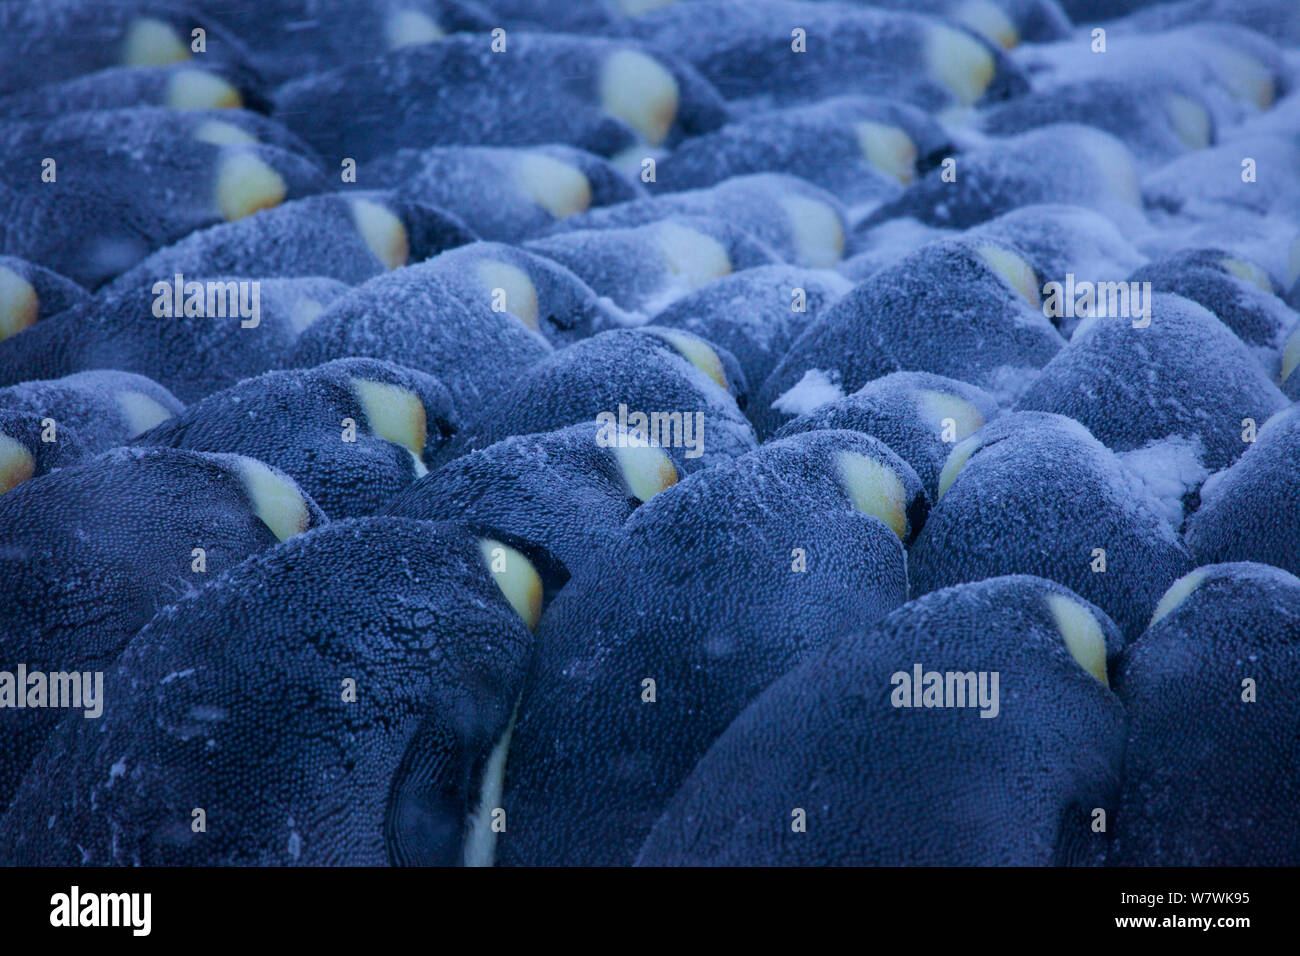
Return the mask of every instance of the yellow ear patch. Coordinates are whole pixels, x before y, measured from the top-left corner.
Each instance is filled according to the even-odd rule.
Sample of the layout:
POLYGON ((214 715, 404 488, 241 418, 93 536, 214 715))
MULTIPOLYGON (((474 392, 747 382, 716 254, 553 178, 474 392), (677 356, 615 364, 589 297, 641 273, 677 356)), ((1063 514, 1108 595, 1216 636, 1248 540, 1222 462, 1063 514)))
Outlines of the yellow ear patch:
POLYGON ((405 387, 377 381, 354 378, 350 382, 372 432, 383 439, 402 445, 411 452, 419 466, 418 473, 425 474, 422 457, 427 438, 427 412, 418 395, 405 387))
POLYGON ((34 476, 35 470, 35 461, 28 449, 11 437, 0 433, 0 494, 6 493, 34 476))
POLYGON ((730 274, 732 268, 726 248, 713 237, 688 227, 668 221, 659 224, 656 236, 668 271, 683 278, 691 289, 696 288, 714 279, 730 274))
POLYGON ((402 9, 394 12, 388 19, 385 27, 386 39, 390 49, 394 49, 433 42, 443 38, 445 34, 441 27, 425 13, 410 9, 402 9))
POLYGON ((219 76, 202 70, 186 69, 174 74, 169 83, 166 103, 169 107, 175 109, 235 109, 242 107, 242 97, 237 89, 219 76))
POLYGON ((1172 127, 1179 139, 1192 149, 1201 149, 1210 146, 1212 132, 1212 123, 1210 114, 1202 105, 1187 97, 1177 94, 1168 94, 1165 99, 1166 111, 1172 127))
POLYGON ((826 203, 812 198, 797 196, 786 196, 779 201, 789 221, 797 258, 800 263, 815 268, 830 268, 840 261, 845 243, 845 235, 842 221, 835 209, 826 203))
POLYGON ((325 308, 324 304, 316 300, 304 297, 294 303, 288 317, 289 322, 295 333, 299 334, 311 325, 323 312, 325 308))
POLYGON ((971 106, 982 96, 994 77, 996 65, 992 54, 976 40, 966 34, 947 26, 934 25, 927 31, 925 54, 928 70, 932 77, 950 90, 961 105, 971 106))
POLYGON ((526 272, 509 263, 493 259, 483 259, 476 266, 480 282, 488 294, 490 307, 495 296, 495 290, 500 289, 504 294, 504 303, 506 311, 518 318, 525 326, 534 331, 539 331, 539 305, 536 287, 526 272))
POLYGON ((954 426, 954 438, 958 443, 986 424, 983 414, 975 405, 957 396, 924 388, 918 392, 919 406, 928 423, 940 432, 945 420, 951 419, 954 426))
POLYGON ((129 26, 125 39, 122 65, 130 67, 149 67, 162 66, 188 59, 192 55, 189 47, 172 25, 154 18, 142 17, 137 19, 129 26))
POLYGON ((655 330, 656 334, 666 341, 688 361, 726 391, 728 385, 723 364, 716 351, 703 340, 671 330, 655 330))
POLYGON ((1269 109, 1274 102, 1276 91, 1273 75, 1266 65, 1256 58, 1238 50, 1223 45, 1214 51, 1212 66, 1230 93, 1240 99, 1248 101, 1262 109, 1269 109))
POLYGON ((496 583, 508 602, 530 630, 535 629, 542 612, 543 587, 540 577, 526 557, 516 550, 494 539, 484 538, 479 541, 481 555, 496 583))
POLYGON ((875 167, 904 185, 914 182, 917 149, 911 137, 901 128, 863 120, 854 125, 863 156, 875 167))
POLYGON ((1055 620, 1058 631, 1071 655, 1081 667, 1104 685, 1109 686, 1104 635, 1099 622, 1089 610, 1077 601, 1058 593, 1052 593, 1047 596, 1047 602, 1055 620))
POLYGON ((1196 569, 1176 580, 1167 590, 1158 603, 1148 627, 1152 627, 1169 614, 1198 587, 1206 578, 1206 572, 1202 569, 1196 569))
POLYGON ((0 267, 0 340, 7 338, 35 324, 39 315, 39 297, 34 287, 24 278, 8 268, 0 267))
POLYGON ((1017 254, 1003 247, 991 244, 982 244, 976 250, 988 266, 1009 284, 1035 309, 1041 308, 1042 302, 1039 290, 1038 278, 1031 266, 1017 254))
POLYGON ((404 224, 392 211, 377 203, 362 198, 352 201, 352 217, 358 231, 373 253, 387 269, 396 269, 406 264, 409 256, 409 242, 404 224))
POLYGON ((860 512, 879 518, 903 541, 907 536, 907 494, 902 482, 890 468, 869 457, 855 452, 842 451, 837 454, 835 461, 841 482, 853 505, 860 512))
POLYGON ((952 19, 980 34, 992 42, 1006 49, 1014 48, 1020 41, 1019 34, 1015 26, 1003 10, 989 0, 967 0, 951 13, 952 19))
POLYGON ((663 65, 637 50, 619 50, 610 55, 603 65, 599 81, 599 93, 602 109, 636 129, 650 145, 659 145, 665 140, 676 116, 680 95, 676 79, 663 65))
POLYGON ((1100 174, 1111 197, 1130 204, 1141 205, 1141 196, 1138 173, 1131 155, 1126 147, 1106 134, 1098 132, 1084 141, 1084 148, 1088 154, 1094 168, 1100 174))
POLYGON ((308 529, 310 522, 310 514, 303 496, 297 484, 287 476, 276 472, 259 460, 244 456, 231 456, 235 459, 234 466, 241 478, 254 512, 281 542, 308 529))
POLYGON ((677 470, 670 457, 658 448, 647 446, 614 446, 614 452, 625 484, 632 495, 644 504, 656 494, 677 483, 679 476, 677 470))
POLYGON ((218 168, 216 193, 219 207, 226 221, 236 221, 263 209, 275 207, 283 201, 287 192, 287 185, 279 174, 254 153, 238 150, 223 155, 218 168))
POLYGON ((938 498, 941 500, 956 479, 972 454, 979 448, 981 443, 979 437, 974 435, 954 445, 940 473, 938 485, 938 498))
POLYGON ((1233 257, 1226 257, 1221 260, 1221 264, 1230 274, 1254 285, 1266 293, 1273 294, 1273 288, 1271 280, 1265 271, 1253 263, 1233 257))
POLYGON ((195 140, 216 145, 252 145, 258 142, 257 138, 236 125, 218 120, 209 120, 202 123, 192 136, 195 140))
POLYGON ((1300 325, 1294 330, 1284 345, 1280 381, 1285 382, 1288 378, 1300 364, 1300 325))
POLYGON ((592 194, 590 182, 584 173, 576 167, 541 153, 530 152, 522 155, 515 170, 517 181, 526 194, 538 205, 545 209, 558 220, 586 211, 591 206, 592 194))
POLYGON ((173 417, 172 412, 150 397, 141 393, 129 390, 116 393, 114 399, 126 420, 130 429, 130 436, 134 437, 173 417))

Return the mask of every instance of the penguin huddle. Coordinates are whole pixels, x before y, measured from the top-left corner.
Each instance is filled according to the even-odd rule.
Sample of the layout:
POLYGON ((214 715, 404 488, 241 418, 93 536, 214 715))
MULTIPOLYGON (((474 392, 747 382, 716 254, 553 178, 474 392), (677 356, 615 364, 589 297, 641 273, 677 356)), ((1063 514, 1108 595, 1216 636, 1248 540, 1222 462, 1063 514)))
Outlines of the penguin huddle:
POLYGON ((724 866, 819 865, 1300 866, 1300 11, 1291 0, 853 0, 124 0, 0 1, 0 865, 724 866))

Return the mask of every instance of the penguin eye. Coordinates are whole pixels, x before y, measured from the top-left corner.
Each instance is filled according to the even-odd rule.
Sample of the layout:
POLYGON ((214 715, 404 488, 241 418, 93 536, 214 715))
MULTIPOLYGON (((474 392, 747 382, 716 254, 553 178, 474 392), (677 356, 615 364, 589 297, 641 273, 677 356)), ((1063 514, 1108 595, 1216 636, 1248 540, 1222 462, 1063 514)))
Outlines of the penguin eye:
POLYGON ((679 474, 671 458, 656 446, 615 446, 613 450, 624 483, 631 495, 642 503, 648 502, 653 496, 678 482, 679 474))
POLYGON ((1168 589, 1157 604, 1148 628, 1152 627, 1169 614, 1202 584, 1207 575, 1204 569, 1196 569, 1176 580, 1168 589))
POLYGON ((535 628, 541 616, 543 598, 543 582, 530 561, 519 551, 495 539, 485 538, 479 540, 480 553, 487 567, 505 598, 531 631, 535 628))
POLYGON ((1078 601, 1059 593, 1050 593, 1046 599, 1056 624, 1057 629, 1071 655, 1080 666, 1104 685, 1109 686, 1106 658, 1105 638, 1100 625, 1095 616, 1078 601))
POLYGON ((842 451, 836 456, 835 463, 841 482, 853 505, 860 512, 876 517, 886 524, 901 540, 906 541, 908 530, 907 507, 907 493, 901 480, 891 469, 872 458, 855 452, 842 451))

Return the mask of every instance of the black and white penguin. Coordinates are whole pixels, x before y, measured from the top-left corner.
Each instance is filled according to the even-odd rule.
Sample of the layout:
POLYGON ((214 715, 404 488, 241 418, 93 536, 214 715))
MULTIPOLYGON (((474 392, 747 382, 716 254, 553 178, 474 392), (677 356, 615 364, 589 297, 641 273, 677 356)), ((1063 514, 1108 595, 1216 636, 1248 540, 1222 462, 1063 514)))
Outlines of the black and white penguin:
POLYGON ((869 623, 906 601, 905 544, 925 520, 926 497, 914 472, 879 441, 847 431, 821 431, 768 443, 750 454, 696 473, 639 506, 598 560, 572 578, 549 608, 537 630, 537 657, 519 708, 507 760, 504 805, 514 821, 497 848, 503 865, 628 864, 672 793, 719 734, 767 684, 844 632, 869 623))
POLYGON ((63 81, 111 67, 153 67, 196 60, 248 64, 247 52, 242 43, 220 25, 177 5, 149 0, 127 0, 106 4, 92 0, 46 0, 38 4, 11 2, 0 4, 0 94, 63 81), (203 50, 195 50, 195 30, 203 33, 203 50))
POLYGON ((109 288, 116 290, 170 281, 176 273, 188 277, 231 275, 255 278, 322 276, 353 284, 474 240, 476 236, 450 214, 386 191, 318 195, 286 203, 241 220, 202 229, 152 254, 113 281, 109 288))
POLYGON ((104 711, 97 720, 70 715, 47 742, 0 826, 0 854, 7 863, 299 865, 472 862, 493 824, 499 783, 491 753, 508 725, 532 644, 529 629, 540 611, 540 577, 524 556, 491 539, 476 537, 458 526, 385 517, 332 523, 242 563, 208 587, 162 611, 133 641, 103 682, 104 711))
POLYGON ((602 443, 599 425, 589 422, 545 433, 514 436, 450 461, 408 486, 384 507, 383 513, 425 520, 459 521, 484 527, 534 545, 553 558, 571 575, 595 560, 636 508, 703 466, 679 448, 602 443))
POLYGON ((605 156, 663 145, 722 125, 726 106, 711 85, 690 68, 663 53, 629 40, 505 31, 501 33, 453 35, 438 43, 406 47, 374 59, 297 79, 276 90, 274 115, 311 144, 330 163, 350 156, 359 162, 404 148, 458 145, 525 146, 559 142, 605 156))
POLYGON ((58 429, 65 426, 71 428, 82 447, 88 452, 95 453, 123 445, 143 432, 180 413, 185 406, 164 387, 144 376, 128 372, 103 369, 81 372, 57 379, 28 381, 0 389, 0 411, 33 416, 41 421, 42 427, 56 442, 58 429))
POLYGON ((1001 99, 1027 91, 1029 81, 999 49, 969 30, 934 18, 902 12, 849 8, 841 4, 814 4, 773 0, 760 4, 731 0, 671 4, 630 22, 633 35, 667 48, 700 71, 727 99, 751 108, 813 101, 841 94, 876 94, 885 89, 894 98, 931 112, 1001 99))
POLYGON ((679 216, 634 227, 564 231, 522 244, 525 250, 553 259, 573 272, 598 294, 608 298, 628 314, 625 325, 640 324, 685 295, 714 280, 742 270, 779 262, 777 253, 746 230, 724 219, 679 216))
POLYGON ((365 163, 357 169, 358 185, 398 189, 406 196, 451 212, 485 240, 515 243, 539 236, 559 222, 592 208, 630 200, 645 195, 638 183, 626 177, 608 161, 584 150, 554 144, 525 148, 482 146, 451 146, 401 150, 365 163))
POLYGON ((287 473, 332 519, 370 515, 416 479, 426 474, 434 453, 454 434, 460 423, 449 392, 436 378, 383 361, 357 358, 336 360, 311 369, 269 372, 212 394, 134 439, 134 444, 249 456, 287 473))
POLYGON ((1011 248, 989 241, 947 240, 931 243, 863 281, 821 313, 784 356, 756 395, 752 416, 761 434, 768 434, 787 421, 860 388, 871 380, 895 371, 925 371, 983 387, 1001 400, 1013 399, 1033 375, 1066 344, 1041 310, 1037 278, 1029 265, 1011 248))
POLYGON ((736 176, 759 173, 784 173, 794 175, 832 193, 849 207, 870 206, 895 197, 919 174, 956 152, 947 134, 936 120, 916 108, 892 99, 864 96, 846 96, 745 116, 716 131, 686 141, 657 162, 651 189, 657 193, 697 189, 712 186, 736 176))
MULTIPOLYGON (((469 415, 513 385, 527 369, 553 353, 550 345, 540 333, 510 311, 493 311, 487 303, 462 294, 442 276, 442 268, 436 259, 389 272, 362 284, 338 299, 307 327, 298 339, 289 364, 305 369, 339 358, 362 357, 381 359, 438 377, 450 392, 457 407, 469 415)), ((516 281, 511 291, 527 288, 516 281)))
POLYGON ((0 494, 4 494, 26 481, 54 470, 76 463, 90 455, 72 427, 51 427, 45 417, 26 411, 15 411, 0 409, 0 494))
POLYGON ((845 245, 845 221, 843 208, 832 195, 796 177, 780 174, 763 173, 732 178, 714 186, 625 202, 575 215, 553 228, 555 234, 578 230, 623 229, 689 217, 697 217, 731 223, 743 229, 778 254, 786 262, 814 268, 832 268, 840 261, 845 245))
POLYGON ((1148 297, 1143 311, 1124 307, 1123 299, 1136 291, 1122 281, 1105 290, 1098 285, 1092 310, 1105 315, 1085 318, 1076 328, 1069 344, 1047 365, 1019 399, 1016 409, 1058 413, 1076 419, 1116 454, 1162 504, 1174 528, 1179 528, 1191 494, 1209 474, 1230 464, 1250 446, 1246 440, 1270 415, 1289 404, 1248 349, 1226 326, 1202 306, 1180 296, 1158 293, 1148 297))
POLYGON ((252 109, 267 105, 255 74, 223 64, 212 63, 203 67, 184 65, 110 68, 59 83, 53 83, 0 96, 0 115, 12 120, 52 121, 61 117, 96 111, 141 107, 151 107, 176 111, 209 110, 232 111, 245 107, 252 109))
POLYGON ((372 59, 394 49, 439 41, 453 33, 473 31, 486 33, 496 24, 474 0, 330 0, 275 0, 269 3, 240 0, 199 0, 199 7, 247 42, 250 58, 261 74, 274 84, 348 63, 372 59))
MULTIPOLYGON (((0 668, 12 675, 20 665, 31 674, 84 673, 108 669, 131 638, 162 607, 201 587, 246 557, 325 521, 320 509, 287 476, 254 459, 157 448, 117 449, 26 481, 0 497, 0 591, 6 610, 0 629, 0 668)), ((56 708, 29 709, 0 707, 5 732, 0 734, 0 806, 6 803, 31 758, 61 714, 56 708)))
POLYGON ((1300 404, 1292 403, 1263 424, 1243 455, 1231 466, 1209 477, 1200 489, 1198 509, 1188 518, 1185 538, 1197 563, 1252 561, 1270 564, 1300 575, 1300 478, 1296 466, 1300 450, 1300 404))
POLYGON ((685 456, 708 467, 754 449, 755 436, 738 403, 747 388, 735 358, 690 333, 652 327, 605 331, 556 351, 515 377, 517 381, 487 402, 443 452, 443 460, 486 447, 511 436, 550 431, 573 424, 594 423, 602 426, 602 440, 621 448, 646 442, 649 447, 681 447, 685 456))
POLYGON ((776 264, 746 269, 712 281, 678 299, 652 318, 653 325, 690 332, 734 354, 749 384, 761 384, 803 331, 853 285, 835 272, 776 264))
POLYGON ((1036 577, 1008 576, 947 588, 912 601, 857 633, 818 649, 765 690, 719 737, 677 792, 639 851, 641 865, 1097 865, 1105 855, 1107 838, 1096 823, 1113 819, 1118 803, 1125 728, 1124 708, 1107 685, 1106 653, 1119 639, 1116 627, 1102 611, 1062 586, 1036 577))
POLYGON ((1142 267, 1129 276, 1128 282, 1150 282, 1152 291, 1174 293, 1198 303, 1210 311, 1247 345, 1275 381, 1279 376, 1281 350, 1287 337, 1297 324, 1297 313, 1278 297, 1272 278, 1259 266, 1218 249, 1187 249, 1142 267))
POLYGON ((1294 809, 1300 798, 1300 712, 1294 689, 1300 681, 1300 580, 1279 568, 1253 563, 1227 563, 1199 567, 1174 583, 1159 603, 1147 632, 1127 649, 1117 669, 1115 686, 1129 720, 1122 800, 1115 819, 1112 863, 1123 866, 1292 866, 1300 864, 1300 840, 1294 809))
POLYGON ((626 315, 605 298, 598 295, 571 271, 554 260, 502 243, 477 242, 446 251, 420 265, 421 273, 436 277, 471 304, 484 306, 496 313, 508 313, 558 347, 608 329, 621 327, 626 315))
POLYGON ((30 327, 38 321, 85 302, 90 295, 80 285, 50 270, 16 257, 0 255, 0 340, 6 339, 30 327))
POLYGON ((197 137, 177 123, 166 121, 167 111, 130 110, 80 114, 57 124, 33 123, 7 125, 0 158, 7 170, 28 169, 30 176, 10 176, 0 197, 0 250, 44 265, 92 289, 113 278, 153 252, 207 226, 239 220, 286 201, 319 192, 325 187, 324 173, 314 160, 272 145, 197 137), (123 141, 134 143, 133 149, 123 150, 123 141))
POLYGON ((986 146, 973 148, 920 178, 896 199, 880 206, 863 221, 866 228, 899 217, 910 217, 934 227, 965 229, 1029 204, 1050 203, 1087 206, 1124 224, 1141 223, 1141 194, 1137 168, 1131 152, 1120 140, 1096 128, 1075 123, 1058 122, 1009 137, 993 139, 986 146))
POLYGON ((926 593, 967 581, 1007 574, 1031 574, 1057 581, 1107 611, 1130 641, 1142 632, 1162 592, 1192 565, 1188 553, 1156 500, 1104 445, 1073 419, 1044 413, 1003 414, 954 447, 939 477, 939 498, 909 555, 909 577, 915 593, 926 593))
POLYGON ((125 286, 120 290, 101 290, 93 299, 40 322, 15 337, 0 341, 0 384, 12 384, 35 378, 57 378, 84 370, 114 368, 149 376, 184 401, 192 401, 266 371, 287 366, 298 337, 333 301, 350 290, 341 281, 324 278, 243 279, 231 276, 183 276, 178 288, 174 274, 155 283, 125 286))
POLYGON ((983 390, 963 382, 924 372, 894 372, 869 382, 853 394, 822 404, 783 425, 773 436, 779 438, 820 429, 844 429, 861 432, 882 441, 917 472, 931 501, 937 501, 941 471, 956 443, 961 442, 998 415, 997 401, 983 390))

